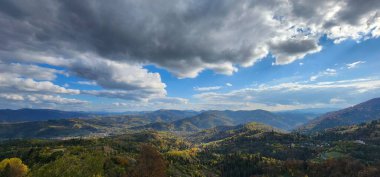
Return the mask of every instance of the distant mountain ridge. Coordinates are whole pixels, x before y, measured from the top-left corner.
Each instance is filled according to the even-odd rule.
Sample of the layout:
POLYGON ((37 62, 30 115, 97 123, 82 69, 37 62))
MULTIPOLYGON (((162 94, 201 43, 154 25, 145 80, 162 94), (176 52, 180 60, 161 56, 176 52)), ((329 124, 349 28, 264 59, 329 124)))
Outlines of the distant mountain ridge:
POLYGON ((239 111, 232 111, 228 110, 224 111, 205 111, 195 116, 186 118, 171 122, 157 122, 149 124, 142 126, 132 128, 136 130, 143 129, 150 129, 162 131, 198 131, 206 129, 213 128, 219 126, 232 126, 249 123, 250 122, 256 122, 266 124, 280 129, 289 130, 296 126, 300 122, 306 122, 310 117, 304 116, 303 120, 301 121, 301 115, 294 120, 288 120, 294 118, 295 113, 293 114, 290 113, 286 114, 278 114, 263 110, 239 111))
POLYGON ((323 130, 340 126, 344 126, 353 125, 380 119, 380 98, 375 98, 351 107, 336 111, 327 113, 311 121, 306 125, 301 127, 300 130, 302 131, 311 133, 323 130))
POLYGON ((293 112, 279 113, 274 113, 263 110, 237 111, 217 111, 213 110, 200 112, 188 110, 159 110, 134 114, 120 115, 117 114, 113 115, 80 112, 72 112, 53 110, 39 110, 21 109, 12 111, 20 114, 22 119, 13 117, 8 114, 0 115, 4 117, 8 116, 8 119, 1 119, 0 126, 0 139, 17 138, 22 138, 26 137, 31 138, 37 137, 44 138, 69 137, 78 136, 91 136, 94 134, 104 133, 108 135, 124 133, 128 131, 150 130, 165 131, 171 131, 180 133, 184 132, 188 133, 195 132, 220 126, 233 126, 242 125, 251 122, 256 122, 268 125, 280 129, 289 130, 302 123, 307 121, 315 116, 314 114, 293 112), (14 119, 9 120, 9 116, 14 119))
POLYGON ((13 110, 9 109, 4 109, 0 110, 0 123, 6 123, 21 122, 36 121, 55 120, 59 119, 78 118, 86 118, 91 117, 92 114, 83 112, 68 111, 64 111, 49 109, 28 109, 24 108, 24 109, 13 110))
MULTIPOLYGON (((163 122, 181 119, 185 117, 197 114, 197 112, 193 111, 167 110, 161 110, 132 115, 114 115, 110 116, 90 115, 85 119, 65 117, 57 117, 55 113, 48 116, 39 115, 45 112, 62 113, 60 112, 66 113, 68 112, 53 110, 33 110, 34 112, 40 113, 33 116, 28 116, 33 118, 32 122, 30 118, 29 121, 0 123, 0 139, 25 138, 57 138, 81 136, 105 136, 113 134, 118 134, 125 133, 129 127, 140 126, 154 122, 163 122), (48 120, 40 119, 42 118, 48 118, 48 120), (40 120, 37 121, 36 117, 40 120)), ((79 114, 67 114, 74 117, 79 114)))
POLYGON ((189 110, 173 110, 165 109, 161 109, 155 111, 143 113, 144 114, 137 114, 136 116, 143 118, 148 119, 153 122, 170 122, 197 115, 200 112, 189 110))

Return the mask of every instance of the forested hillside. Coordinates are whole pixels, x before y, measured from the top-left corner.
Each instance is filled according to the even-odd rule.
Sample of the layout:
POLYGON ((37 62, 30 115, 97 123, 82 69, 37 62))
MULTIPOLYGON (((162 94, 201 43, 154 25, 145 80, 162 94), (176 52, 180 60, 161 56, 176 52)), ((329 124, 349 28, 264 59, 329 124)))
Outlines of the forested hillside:
POLYGON ((228 110, 224 111, 206 111, 192 117, 190 117, 171 122, 156 122, 142 126, 133 128, 137 130, 146 129, 164 131, 189 131, 194 132, 202 130, 219 126, 234 126, 251 122, 257 122, 269 125, 277 128, 286 130, 290 130, 316 117, 319 114, 305 113, 290 112, 284 113, 274 113, 267 111, 263 110, 241 111, 231 111, 228 110))

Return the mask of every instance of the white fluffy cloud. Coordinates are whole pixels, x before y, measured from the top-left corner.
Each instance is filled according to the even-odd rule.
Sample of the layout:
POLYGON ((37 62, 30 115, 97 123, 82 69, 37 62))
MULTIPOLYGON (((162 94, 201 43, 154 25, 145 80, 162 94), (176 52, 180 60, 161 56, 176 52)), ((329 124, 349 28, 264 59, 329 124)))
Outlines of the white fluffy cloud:
POLYGON ((0 90, 3 92, 31 92, 46 93, 67 94, 79 94, 80 92, 79 90, 71 89, 67 89, 63 87, 56 85, 49 81, 36 81, 30 78, 19 78, 21 77, 16 78, 11 74, 5 74, 1 73, 0 76, 0 90))
POLYGON ((82 106, 87 104, 89 102, 85 101, 71 98, 65 98, 58 95, 37 94, 31 93, 4 93, 0 94, 0 107, 5 108, 15 109, 18 108, 26 108, 24 107, 33 108, 42 108, 61 109, 76 110, 80 110, 80 108, 82 108, 77 106, 82 106))
POLYGON ((24 99, 24 97, 22 95, 10 93, 6 93, 8 94, 0 94, 0 98, 5 99, 11 101, 23 101, 24 99))
POLYGON ((72 59, 68 67, 71 73, 78 76, 95 82, 104 88, 109 89, 134 90, 138 89, 142 90, 147 89, 157 90, 161 91, 165 89, 166 85, 161 82, 160 74, 156 73, 152 73, 138 65, 133 65, 121 62, 118 62, 101 58, 97 58, 96 56, 88 54, 81 54, 79 59, 73 60, 72 59))
POLYGON ((57 85, 52 82, 57 76, 57 74, 67 74, 63 71, 39 66, 32 64, 10 63, 0 61, 0 107, 5 108, 10 108, 35 107, 33 106, 48 108, 58 108, 86 103, 88 102, 76 99, 62 97, 61 94, 77 95, 81 92, 76 89, 70 89, 57 85))
POLYGON ((0 74, 4 74, 13 75, 13 77, 26 77, 33 78, 39 80, 53 80, 55 79, 57 74, 64 74, 64 72, 59 70, 42 67, 35 65, 28 64, 12 63, 1 63, 1 59, 0 61, 0 74))
POLYGON ((76 99, 66 98, 59 96, 48 95, 42 94, 30 94, 26 96, 25 95, 26 100, 27 100, 34 103, 40 103, 47 104, 51 103, 56 104, 70 104, 68 105, 77 104, 84 104, 88 102, 76 99))

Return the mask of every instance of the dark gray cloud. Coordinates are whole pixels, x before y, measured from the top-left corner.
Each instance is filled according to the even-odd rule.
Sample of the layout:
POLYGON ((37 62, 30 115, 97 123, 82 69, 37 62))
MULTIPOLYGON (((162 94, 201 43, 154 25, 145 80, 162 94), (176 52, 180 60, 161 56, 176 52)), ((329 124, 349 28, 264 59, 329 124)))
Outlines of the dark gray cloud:
MULTIPOLYGON (((350 24, 355 25, 359 25, 361 24, 360 20, 364 19, 368 19, 369 14, 370 15, 372 16, 377 13, 380 13, 379 11, 380 5, 380 1, 376 0, 359 0, 361 1, 355 0, 349 0, 345 2, 345 6, 344 7, 337 15, 337 19, 340 21, 344 21, 349 23, 350 24)), ((379 16, 379 14, 376 15, 379 16)))
POLYGON ((1 49, 8 51, 12 50, 43 51, 54 56, 67 57, 67 51, 86 52, 91 52, 108 59, 143 64, 154 64, 167 69, 180 77, 195 77, 197 73, 207 68, 226 74, 232 74, 235 70, 235 65, 248 66, 271 51, 276 57, 279 64, 288 63, 318 50, 318 37, 327 32, 331 38, 348 38, 359 32, 369 33, 369 29, 360 22, 363 18, 369 20, 378 10, 379 4, 377 0, 366 0, 366 2, 351 0, 321 1, 316 2, 307 0, 295 1, 276 0, 270 1, 254 1, 242 0, 234 1, 224 0, 220 1, 168 0, 149 1, 141 0, 116 0, 112 1, 88 0, 75 1, 39 0, 24 1, 16 0, 2 0, 0 11, 1 39, 3 43, 1 49), (288 30, 292 27, 310 27, 312 32, 307 40, 295 40, 300 43, 284 43, 284 45, 270 46, 277 38, 285 40, 294 38, 294 32, 288 30), (360 26, 349 33, 342 31, 338 34, 330 28, 325 30, 324 26, 352 27, 350 25, 360 26))
POLYGON ((308 50, 308 53, 312 53, 317 52, 321 50, 321 48, 314 39, 288 39, 290 40, 280 41, 275 41, 270 45, 273 53, 276 56, 277 60, 276 59, 277 64, 285 64, 290 63, 295 60, 299 58, 303 58, 307 53, 304 52, 308 50))

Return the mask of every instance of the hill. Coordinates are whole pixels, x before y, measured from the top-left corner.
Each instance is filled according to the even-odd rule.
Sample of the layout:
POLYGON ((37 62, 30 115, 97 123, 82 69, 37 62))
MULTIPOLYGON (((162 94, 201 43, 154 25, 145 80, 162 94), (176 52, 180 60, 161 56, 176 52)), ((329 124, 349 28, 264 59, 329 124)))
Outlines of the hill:
POLYGON ((197 115, 200 112, 188 110, 174 110, 160 109, 160 110, 149 112, 135 115, 138 117, 145 119, 149 119, 149 121, 154 122, 170 122, 197 115))
POLYGON ((380 120, 375 120, 366 123, 362 123, 357 125, 353 125, 337 127, 328 129, 322 132, 317 135, 315 135, 315 139, 323 140, 336 141, 341 140, 339 141, 346 140, 359 140, 365 142, 371 142, 375 141, 380 142, 380 120))
POLYGON ((10 124, 0 124, 0 138, 5 139, 12 138, 50 138, 54 137, 75 136, 79 136, 93 132, 98 132, 97 128, 88 124, 84 124, 81 120, 69 119, 63 119, 59 120, 54 120, 44 121, 30 122, 10 124))
POLYGON ((189 135, 187 139, 192 142, 199 143, 207 143, 209 142, 222 140, 224 139, 247 135, 254 135, 260 134, 266 132, 283 132, 282 130, 274 128, 270 126, 263 124, 255 122, 251 122, 246 124, 234 126, 219 126, 214 128, 208 129, 189 135))
POLYGON ((7 123, 26 122, 37 121, 56 120, 60 119, 81 118, 87 118, 100 116, 104 117, 117 116, 121 116, 138 117, 143 119, 147 119, 152 122, 169 122, 197 115, 199 113, 195 111, 179 110, 163 110, 165 109, 149 112, 131 112, 115 113, 93 112, 85 112, 65 111, 49 109, 29 109, 26 108, 22 109, 14 110, 8 109, 4 109, 0 110, 0 123, 7 123))
POLYGON ((374 120, 380 119, 380 98, 375 98, 359 104, 354 106, 337 111, 327 113, 311 121, 300 129, 301 131, 310 133, 319 131, 340 126, 359 124, 364 122, 368 122, 374 120))
POLYGON ((151 121, 131 116, 113 116, 111 117, 100 117, 85 119, 65 119, 42 121, 0 124, 0 139, 33 138, 49 138, 62 139, 82 137, 102 137, 115 134, 119 134, 126 133, 128 128, 135 126, 140 126, 149 123, 151 121))
POLYGON ((0 110, 0 123, 24 122, 33 121, 55 120, 59 119, 76 118, 87 118, 92 116, 92 114, 83 112, 78 112, 64 111, 48 109, 21 109, 15 110, 7 109, 4 109, 0 110))
POLYGON ((290 123, 283 117, 265 110, 239 111, 233 111, 227 110, 225 111, 206 111, 192 117, 186 118, 168 123, 164 123, 158 122, 138 127, 134 127, 135 130, 142 129, 150 129, 164 131, 198 131, 215 127, 220 126, 233 126, 243 124, 250 122, 256 122, 265 124, 281 129, 289 130, 294 126, 290 123))

